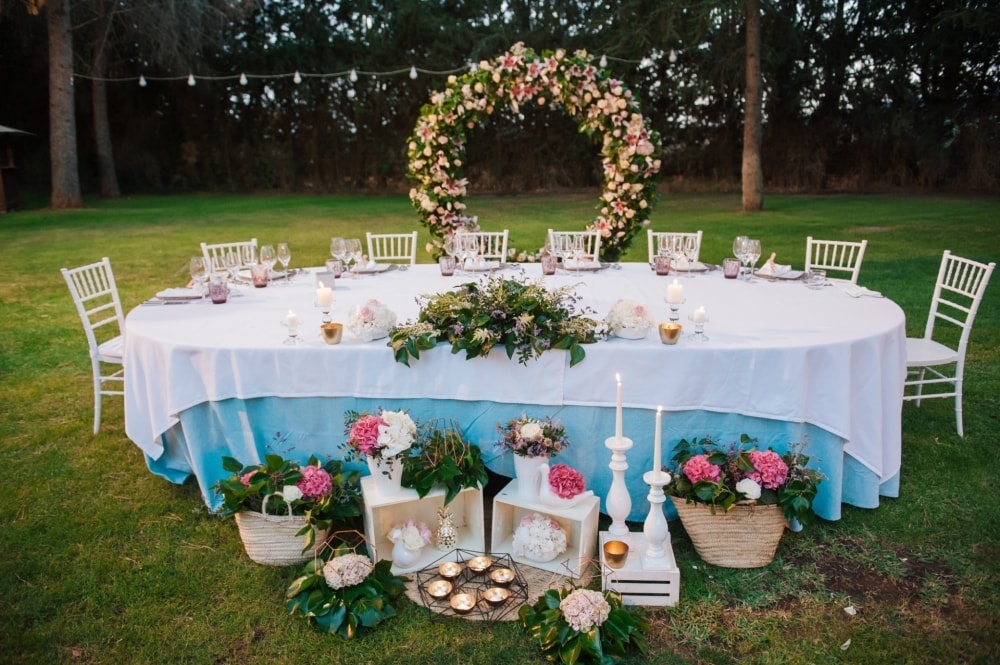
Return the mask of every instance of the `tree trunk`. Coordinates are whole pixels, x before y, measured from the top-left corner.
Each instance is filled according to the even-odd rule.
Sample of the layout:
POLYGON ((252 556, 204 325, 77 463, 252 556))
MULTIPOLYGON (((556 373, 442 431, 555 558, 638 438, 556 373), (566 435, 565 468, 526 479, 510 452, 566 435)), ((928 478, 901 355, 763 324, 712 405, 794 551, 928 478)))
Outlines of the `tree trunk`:
POLYGON ((98 45, 92 70, 93 74, 92 89, 92 105, 95 140, 99 174, 99 185, 101 198, 120 198, 121 194, 117 178, 113 150, 108 112, 106 83, 104 79, 106 71, 106 41, 98 45))
POLYGON ((762 211, 763 206, 763 181, 761 155, 762 133, 762 88, 760 54, 761 50, 760 17, 760 0, 746 0, 746 78, 744 128, 742 168, 742 208, 744 212, 762 211))
POLYGON ((47 28, 49 43, 49 112, 50 116, 51 204, 52 209, 82 208, 83 204, 79 179, 77 141, 75 118, 75 99, 73 83, 73 58, 69 0, 51 0, 47 5, 47 28))

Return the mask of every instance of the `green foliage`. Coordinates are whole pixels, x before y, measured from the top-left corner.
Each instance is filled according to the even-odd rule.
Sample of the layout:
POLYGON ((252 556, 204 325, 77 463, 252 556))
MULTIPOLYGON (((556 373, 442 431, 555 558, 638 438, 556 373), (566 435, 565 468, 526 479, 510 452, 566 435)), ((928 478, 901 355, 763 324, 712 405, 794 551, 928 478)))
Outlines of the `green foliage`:
POLYGON ((467 359, 487 356, 495 346, 502 347, 510 359, 516 354, 519 362, 525 364, 550 349, 563 349, 569 352, 571 367, 585 358, 584 344, 595 343, 598 338, 598 322, 576 312, 575 304, 578 299, 570 286, 547 290, 540 281, 528 281, 523 273, 520 279, 492 275, 481 281, 463 284, 456 290, 439 294, 419 296, 421 308, 417 321, 401 325, 391 331, 389 343, 397 361, 409 366, 409 358, 419 359, 419 351, 429 349, 441 342, 451 343, 452 353, 464 352, 467 359))
POLYGON ((402 485, 416 490, 420 497, 426 496, 433 487, 438 486, 445 488, 444 506, 448 504, 465 488, 484 488, 488 481, 488 473, 480 450, 477 446, 465 441, 461 434, 460 425, 455 421, 436 419, 422 425, 420 435, 411 455, 403 459, 402 485))
POLYGON ((650 625, 638 614, 625 608, 620 595, 612 591, 605 591, 602 595, 610 607, 610 612, 604 622, 585 631, 573 630, 559 604, 577 589, 571 586, 560 589, 549 589, 538 598, 534 604, 525 604, 518 611, 520 623, 532 642, 540 649, 546 660, 571 665, 580 662, 607 665, 618 662, 625 658, 632 646, 641 653, 646 653, 646 635, 650 625))

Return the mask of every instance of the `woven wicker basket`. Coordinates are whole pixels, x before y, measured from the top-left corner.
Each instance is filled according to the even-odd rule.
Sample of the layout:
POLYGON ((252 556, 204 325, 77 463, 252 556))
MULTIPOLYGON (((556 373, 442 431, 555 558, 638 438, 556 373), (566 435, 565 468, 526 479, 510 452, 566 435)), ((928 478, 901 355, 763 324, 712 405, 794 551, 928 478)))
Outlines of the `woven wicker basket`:
POLYGON ((710 506, 697 503, 687 503, 684 498, 670 497, 698 554, 707 563, 726 568, 756 568, 768 565, 773 559, 786 524, 781 508, 776 505, 737 504, 727 512, 718 507, 713 515, 710 506))
POLYGON ((243 511, 235 513, 235 519, 247 554, 254 561, 261 564, 279 566, 305 562, 314 556, 316 548, 325 541, 328 532, 317 532, 313 550, 303 553, 307 537, 295 535, 307 524, 304 516, 290 515, 276 515, 266 513, 268 499, 273 495, 269 495, 264 498, 262 509, 265 512, 243 511))

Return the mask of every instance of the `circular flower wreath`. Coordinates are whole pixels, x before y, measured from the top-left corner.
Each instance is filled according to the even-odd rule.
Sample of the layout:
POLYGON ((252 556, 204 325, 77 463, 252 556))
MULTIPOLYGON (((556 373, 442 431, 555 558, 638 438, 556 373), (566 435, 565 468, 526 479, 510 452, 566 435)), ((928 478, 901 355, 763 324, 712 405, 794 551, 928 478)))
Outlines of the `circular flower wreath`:
POLYGON ((484 122, 499 104, 507 104, 516 114, 523 103, 564 109, 578 124, 580 131, 600 143, 605 185, 598 206, 599 214, 586 228, 602 233, 601 258, 610 262, 618 259, 640 229, 647 225, 656 193, 655 176, 660 168, 660 139, 640 112, 639 103, 624 83, 592 63, 593 58, 583 49, 569 56, 564 50, 544 51, 540 55, 518 43, 503 55, 479 65, 460 77, 450 76, 444 89, 434 93, 424 106, 408 145, 408 176, 419 183, 409 193, 422 222, 435 237, 427 250, 441 256, 443 237, 456 231, 478 229, 477 218, 465 215, 467 186, 462 169, 467 131, 484 122))

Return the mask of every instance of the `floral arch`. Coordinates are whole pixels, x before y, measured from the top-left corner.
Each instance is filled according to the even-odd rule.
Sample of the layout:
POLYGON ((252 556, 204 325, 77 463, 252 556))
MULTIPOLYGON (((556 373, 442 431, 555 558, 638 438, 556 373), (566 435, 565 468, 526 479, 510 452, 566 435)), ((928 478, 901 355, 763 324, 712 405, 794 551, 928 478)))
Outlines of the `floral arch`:
POLYGON ((462 229, 476 229, 477 219, 466 215, 463 199, 467 191, 467 180, 462 176, 467 131, 486 121, 498 104, 508 104, 516 113, 524 103, 563 109, 578 123, 579 130, 600 144, 605 187, 597 206, 599 213, 586 228, 602 233, 601 254, 604 260, 617 260, 638 232, 647 225, 656 193, 655 177, 660 168, 660 143, 658 133, 651 129, 640 112, 639 103, 630 90, 607 71, 594 65, 592 56, 581 50, 571 55, 562 50, 544 51, 540 55, 518 43, 502 56, 482 63, 461 77, 450 76, 444 89, 432 94, 429 104, 425 104, 408 143, 408 176, 418 183, 410 192, 410 198, 435 240, 427 249, 439 256, 444 236, 462 229))

